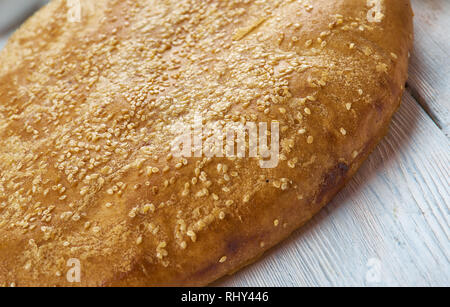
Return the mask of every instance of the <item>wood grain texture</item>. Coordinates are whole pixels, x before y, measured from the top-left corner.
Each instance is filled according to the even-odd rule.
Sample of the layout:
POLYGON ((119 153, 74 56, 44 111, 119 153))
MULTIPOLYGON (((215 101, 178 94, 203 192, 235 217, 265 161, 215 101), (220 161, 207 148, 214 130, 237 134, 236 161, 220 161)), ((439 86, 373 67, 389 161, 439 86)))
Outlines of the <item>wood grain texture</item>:
POLYGON ((215 285, 222 286, 429 286, 450 286, 450 230, 449 226, 450 182, 450 144, 446 137, 408 93, 401 108, 395 116, 390 132, 348 186, 309 224, 292 235, 290 239, 264 257, 260 261, 230 278, 223 279, 215 285))
POLYGON ((410 74, 408 84, 414 97, 422 106, 449 138, 450 136, 450 30, 450 1, 446 0, 412 0, 415 16, 415 48, 411 55, 410 74))

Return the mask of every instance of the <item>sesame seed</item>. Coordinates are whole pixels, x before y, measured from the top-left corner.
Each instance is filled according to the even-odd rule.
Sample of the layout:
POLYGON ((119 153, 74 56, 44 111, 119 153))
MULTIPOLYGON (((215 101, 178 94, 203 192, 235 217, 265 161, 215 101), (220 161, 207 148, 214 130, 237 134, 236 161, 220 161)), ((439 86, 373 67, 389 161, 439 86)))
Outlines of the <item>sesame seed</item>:
POLYGON ((142 236, 141 236, 137 238, 136 243, 138 245, 142 244, 143 240, 142 236))

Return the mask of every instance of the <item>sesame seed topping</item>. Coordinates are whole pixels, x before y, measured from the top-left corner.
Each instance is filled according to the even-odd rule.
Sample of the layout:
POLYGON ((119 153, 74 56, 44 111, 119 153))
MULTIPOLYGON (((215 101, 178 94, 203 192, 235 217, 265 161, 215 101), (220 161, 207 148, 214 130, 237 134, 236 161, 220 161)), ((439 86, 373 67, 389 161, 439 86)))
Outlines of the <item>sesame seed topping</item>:
MULTIPOLYGON (((32 276, 40 276, 45 265, 76 256, 94 259, 100 255, 121 259, 120 268, 126 270, 144 258, 161 265, 176 268, 175 260, 191 246, 201 246, 220 227, 251 221, 247 217, 282 195, 295 197, 299 206, 305 206, 313 197, 308 186, 314 176, 322 176, 330 158, 336 156, 349 160, 344 149, 355 143, 350 137, 373 105, 373 71, 377 77, 393 72, 405 50, 394 46, 387 53, 367 36, 382 25, 367 23, 349 12, 328 16, 325 23, 316 23, 312 32, 306 26, 322 9, 309 0, 225 1, 174 1, 156 1, 154 6, 145 6, 139 1, 101 1, 95 4, 95 12, 79 24, 68 24, 60 7, 36 29, 20 30, 12 42, 21 46, 17 52, 4 52, 0 56, 7 63, 13 54, 17 69, 0 76, 0 93, 4 99, 0 105, 1 146, 0 173, 0 229, 23 235, 28 238, 17 263, 32 276), (205 145, 209 135, 226 132, 228 128, 263 122, 280 124, 278 166, 273 169, 262 169, 258 164, 267 158, 259 152, 250 158, 211 157, 193 150, 186 157, 175 154, 172 143, 181 134, 202 126, 203 139, 194 134, 189 141, 205 145), (335 56, 345 52, 343 61, 335 56), (145 254, 137 245, 146 245, 145 254), (329 148, 338 152, 324 152, 329 148)), ((64 267, 45 267, 45 274, 63 277, 64 267)), ((263 248, 273 244, 258 241, 252 243, 263 248)), ((269 141, 274 134, 273 128, 265 135, 269 141)), ((246 143, 243 147, 248 154, 252 150, 246 143)), ((218 262, 224 263, 228 258, 224 255, 218 262)), ((244 133, 245 142, 249 137, 250 131, 244 133)), ((277 218, 273 223, 277 228, 280 222, 277 218)), ((222 145, 210 144, 213 150, 222 145)), ((224 148, 241 145, 237 142, 224 148)), ((351 157, 358 158, 358 150, 351 157)))
POLYGON ((228 257, 224 256, 220 258, 219 263, 223 263, 226 262, 227 258, 228 257))
POLYGON ((137 246, 138 245, 142 244, 143 240, 142 236, 139 236, 136 241, 137 246))

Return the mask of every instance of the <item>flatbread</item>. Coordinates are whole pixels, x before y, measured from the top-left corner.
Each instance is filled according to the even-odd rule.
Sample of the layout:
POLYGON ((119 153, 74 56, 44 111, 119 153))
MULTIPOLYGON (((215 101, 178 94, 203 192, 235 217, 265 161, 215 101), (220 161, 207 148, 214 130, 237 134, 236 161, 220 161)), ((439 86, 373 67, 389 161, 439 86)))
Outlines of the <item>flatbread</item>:
POLYGON ((0 55, 0 261, 0 284, 23 286, 191 286, 206 285, 250 263, 306 222, 332 199, 357 170, 387 131, 391 117, 399 106, 407 75, 408 54, 413 42, 412 12, 409 0, 316 0, 218 1, 190 0, 82 1, 79 8, 74 1, 55 0, 32 17, 16 32, 0 55), (174 143, 184 132, 195 131, 195 123, 203 127, 212 126, 215 132, 254 123, 269 141, 278 128, 279 149, 273 167, 262 164, 271 157, 251 156, 249 147, 243 156, 208 157, 203 151, 185 157, 174 154, 174 143))

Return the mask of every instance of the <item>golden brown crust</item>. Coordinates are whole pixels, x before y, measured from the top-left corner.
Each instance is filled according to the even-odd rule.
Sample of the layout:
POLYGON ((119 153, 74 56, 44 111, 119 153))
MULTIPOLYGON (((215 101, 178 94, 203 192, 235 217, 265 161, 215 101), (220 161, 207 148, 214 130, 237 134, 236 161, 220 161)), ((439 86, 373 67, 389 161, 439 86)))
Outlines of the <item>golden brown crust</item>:
POLYGON ((205 285, 249 263, 307 221, 325 205, 355 172, 386 132, 390 119, 399 105, 407 72, 408 53, 412 44, 412 11, 408 0, 265 1, 199 0, 82 1, 83 18, 81 23, 68 22, 66 2, 55 0, 30 19, 12 38, 0 55, 0 270, 0 284, 59 286, 205 285), (198 158, 179 159, 170 156, 170 142, 175 136, 176 122, 191 123, 196 112, 207 122, 280 122, 280 164, 275 169, 261 169, 256 159, 198 158), (67 261, 72 258, 80 259, 82 267, 81 284, 66 281, 67 261))

